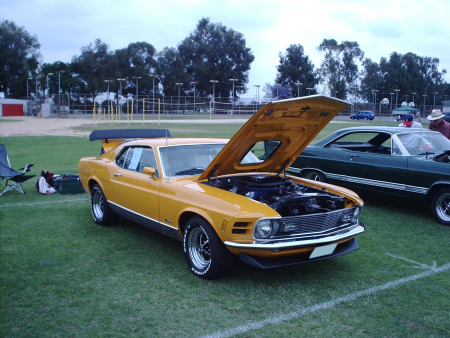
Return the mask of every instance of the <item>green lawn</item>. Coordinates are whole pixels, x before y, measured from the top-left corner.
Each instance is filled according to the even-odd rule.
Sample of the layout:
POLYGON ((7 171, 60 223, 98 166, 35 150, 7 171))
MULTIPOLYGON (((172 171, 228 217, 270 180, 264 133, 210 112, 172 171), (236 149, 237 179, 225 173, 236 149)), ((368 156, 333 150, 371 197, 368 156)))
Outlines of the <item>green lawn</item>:
MULTIPOLYGON (((367 231, 358 237, 361 250, 336 258, 314 263, 269 270, 259 270, 238 262, 228 278, 212 281, 203 280, 190 273, 185 262, 181 243, 122 219, 113 227, 100 227, 92 221, 88 195, 40 195, 35 188, 36 179, 32 179, 25 184, 26 195, 8 193, 0 198, 1 248, 1 291, 0 336, 5 337, 310 337, 450 337, 449 301, 450 283, 450 229, 435 222, 428 207, 406 205, 398 201, 381 201, 362 195, 366 203, 362 215, 367 231)), ((41 169, 58 173, 76 173, 79 157, 97 155, 101 144, 84 138, 56 137, 3 137, 0 142, 6 145, 13 166, 19 167, 27 163, 34 163, 33 171, 38 177, 41 169)), ((155 127, 170 129, 175 136, 233 136, 240 124, 162 124, 155 127)), ((336 129, 365 122, 329 124, 319 137, 336 129)))

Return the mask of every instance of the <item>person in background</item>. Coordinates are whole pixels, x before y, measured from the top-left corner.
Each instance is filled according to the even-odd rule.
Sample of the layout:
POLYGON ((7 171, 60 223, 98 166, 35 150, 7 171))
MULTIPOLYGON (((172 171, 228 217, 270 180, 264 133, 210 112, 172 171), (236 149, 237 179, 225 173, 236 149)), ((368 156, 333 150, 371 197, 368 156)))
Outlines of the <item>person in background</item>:
POLYGON ((443 119, 444 116, 439 109, 434 109, 431 114, 426 119, 430 120, 429 129, 435 131, 437 131, 441 133, 450 140, 450 124, 444 120, 443 119))
POLYGON ((409 114, 405 114, 403 120, 403 121, 400 125, 399 123, 399 127, 401 126, 411 128, 409 127, 418 128, 423 128, 421 123, 412 120, 414 119, 413 115, 409 114))

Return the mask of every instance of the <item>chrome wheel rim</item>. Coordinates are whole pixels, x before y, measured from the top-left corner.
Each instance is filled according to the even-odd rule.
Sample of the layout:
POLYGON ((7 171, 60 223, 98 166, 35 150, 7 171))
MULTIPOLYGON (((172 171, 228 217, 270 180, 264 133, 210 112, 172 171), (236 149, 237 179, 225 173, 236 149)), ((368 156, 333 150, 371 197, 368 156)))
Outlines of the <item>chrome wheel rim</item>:
POLYGON ((95 189, 92 195, 92 210, 93 212, 95 217, 100 220, 103 219, 104 212, 103 209, 103 199, 102 195, 98 189, 95 189))
POLYGON ((209 266, 211 258, 211 253, 209 239, 205 231, 201 228, 194 228, 190 233, 188 239, 188 250, 192 263, 197 269, 201 270, 205 270, 209 266))
POLYGON ((446 222, 450 222, 450 193, 445 193, 441 195, 440 195, 436 202, 436 212, 439 218, 446 222))
POLYGON ((321 181, 320 178, 320 176, 315 172, 309 172, 306 176, 305 178, 311 180, 317 181, 321 181))

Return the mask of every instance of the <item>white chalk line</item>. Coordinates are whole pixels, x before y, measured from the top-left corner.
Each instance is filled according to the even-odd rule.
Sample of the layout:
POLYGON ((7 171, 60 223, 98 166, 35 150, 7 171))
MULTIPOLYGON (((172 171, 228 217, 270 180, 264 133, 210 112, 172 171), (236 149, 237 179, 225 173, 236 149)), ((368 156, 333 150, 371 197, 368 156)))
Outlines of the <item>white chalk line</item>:
MULTIPOLYGON (((359 298, 377 293, 384 290, 392 289, 413 281, 450 270, 450 263, 437 268, 434 262, 434 266, 427 266, 428 270, 422 273, 392 281, 385 284, 360 291, 329 301, 313 305, 298 311, 294 311, 289 313, 265 319, 255 323, 251 323, 227 330, 211 334, 203 337, 204 338, 222 338, 231 337, 235 335, 245 333, 252 330, 260 329, 269 324, 276 324, 301 317, 301 316, 332 308, 344 303, 355 300, 359 298)), ((392 257, 400 259, 417 264, 422 267, 426 266, 426 265, 400 257, 389 254, 386 254, 392 257)))

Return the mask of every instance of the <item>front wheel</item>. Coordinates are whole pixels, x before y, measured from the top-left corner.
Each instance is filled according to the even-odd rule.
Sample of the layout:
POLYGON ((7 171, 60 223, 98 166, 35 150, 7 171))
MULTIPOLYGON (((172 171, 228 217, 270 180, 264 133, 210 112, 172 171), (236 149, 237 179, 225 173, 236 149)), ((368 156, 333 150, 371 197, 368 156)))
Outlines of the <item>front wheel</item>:
POLYGON ((431 204, 432 213, 439 223, 450 226, 450 187, 445 187, 438 190, 434 195, 431 204))
POLYGON ((303 173, 302 177, 307 179, 322 182, 326 182, 326 180, 325 176, 321 172, 314 170, 307 170, 303 173))
POLYGON ((118 217, 118 215, 113 212, 109 207, 108 203, 104 194, 101 188, 97 183, 92 187, 91 194, 91 212, 94 220, 97 224, 107 226, 111 225, 115 223, 118 217))
POLYGON ((232 256, 208 222, 202 218, 195 216, 189 220, 185 229, 183 239, 185 256, 188 266, 195 275, 207 279, 213 279, 225 276, 231 268, 232 256))

